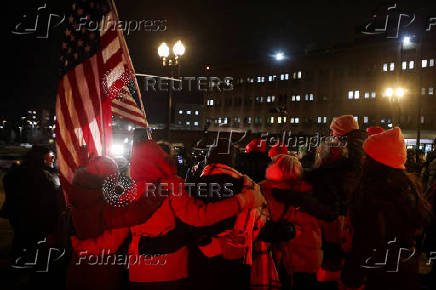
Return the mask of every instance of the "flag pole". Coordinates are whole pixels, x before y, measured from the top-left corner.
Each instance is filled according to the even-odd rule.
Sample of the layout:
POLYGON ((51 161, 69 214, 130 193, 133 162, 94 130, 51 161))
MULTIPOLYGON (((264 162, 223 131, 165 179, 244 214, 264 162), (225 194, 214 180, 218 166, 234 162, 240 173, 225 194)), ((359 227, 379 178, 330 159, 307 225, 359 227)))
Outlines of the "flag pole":
MULTIPOLYGON (((120 36, 121 47, 122 47, 125 56, 128 58, 127 61, 130 71, 133 76, 133 78, 137 92, 140 104, 140 108, 144 116, 146 125, 146 130, 148 139, 152 140, 152 137, 150 132, 143 103, 141 94, 138 83, 136 78, 136 74, 132 63, 127 45, 123 34, 120 30, 121 29, 117 29, 117 31, 120 36)), ((118 13, 115 5, 114 0, 108 0, 109 4, 114 12, 115 18, 116 23, 118 23, 119 19, 118 13)))

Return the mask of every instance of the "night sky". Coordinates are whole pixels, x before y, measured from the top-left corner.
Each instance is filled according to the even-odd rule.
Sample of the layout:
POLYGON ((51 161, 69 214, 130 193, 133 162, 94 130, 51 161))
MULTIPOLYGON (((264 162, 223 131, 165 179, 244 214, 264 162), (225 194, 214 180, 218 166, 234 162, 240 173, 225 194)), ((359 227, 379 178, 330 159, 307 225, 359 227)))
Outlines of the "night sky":
MULTIPOLYGON (((271 61, 271 55, 278 50, 284 51, 287 55, 297 54, 306 49, 322 48, 341 43, 352 42, 356 37, 358 28, 368 22, 373 11, 386 1, 367 0, 291 1, 163 1, 116 0, 120 20, 165 20, 167 29, 163 32, 149 32, 145 31, 133 32, 126 38, 136 72, 162 75, 162 68, 157 53, 157 47, 161 41, 167 41, 170 45, 180 38, 186 47, 181 74, 185 76, 199 76, 206 64, 235 64, 254 61, 261 62, 271 61)), ((69 12, 71 1, 48 0, 44 1, 17 1, 8 1, 2 13, 6 15, 3 45, 7 50, 3 53, 6 78, 5 89, 0 101, 0 117, 13 117, 25 109, 36 108, 54 108, 57 88, 60 49, 64 36, 64 24, 50 29, 48 38, 36 38, 37 35, 45 35, 44 29, 37 34, 17 35, 10 33, 18 23, 23 22, 22 14, 36 15, 38 7, 46 3, 46 7, 41 14, 46 23, 50 13, 62 15, 69 12)), ((418 13, 436 12, 434 1, 415 0, 411 1, 396 1, 401 8, 418 13)), ((147 97, 144 101, 147 108, 149 122, 161 121, 159 112, 165 108, 164 98, 147 97)), ((186 94, 177 98, 176 102, 199 102, 199 94, 190 95, 186 94)))

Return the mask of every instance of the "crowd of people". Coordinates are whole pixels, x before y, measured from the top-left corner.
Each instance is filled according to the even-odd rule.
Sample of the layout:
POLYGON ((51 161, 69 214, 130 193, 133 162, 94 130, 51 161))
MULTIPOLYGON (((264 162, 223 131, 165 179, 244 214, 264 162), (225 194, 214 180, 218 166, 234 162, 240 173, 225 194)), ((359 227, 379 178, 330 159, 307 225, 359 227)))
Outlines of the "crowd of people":
POLYGON ((363 132, 351 114, 335 118, 330 127, 332 137, 318 145, 312 159, 292 151, 284 144, 279 142, 269 147, 265 139, 253 139, 241 153, 226 139, 218 139, 204 158, 189 169, 185 177, 177 176, 176 163, 167 144, 159 144, 150 140, 137 142, 133 145, 129 167, 125 173, 132 182, 116 184, 122 174, 116 162, 110 157, 88 156, 85 147, 71 186, 62 190, 58 178, 53 169, 54 155, 48 148, 34 146, 21 166, 10 171, 3 180, 7 198, 1 214, 9 218, 14 231, 11 265, 15 274, 24 268, 28 271, 27 282, 34 287, 44 277, 57 285, 57 289, 257 289, 419 289, 432 283, 431 258, 436 239, 433 209, 436 186, 436 155, 434 150, 428 154, 424 164, 419 171, 407 172, 408 155, 401 129, 397 127, 387 130, 374 126, 363 132), (51 248, 63 249, 62 255, 37 262, 31 270, 26 265, 23 253, 27 256, 42 248, 42 253, 50 253, 51 248), (43 267, 47 271, 34 271, 43 267))

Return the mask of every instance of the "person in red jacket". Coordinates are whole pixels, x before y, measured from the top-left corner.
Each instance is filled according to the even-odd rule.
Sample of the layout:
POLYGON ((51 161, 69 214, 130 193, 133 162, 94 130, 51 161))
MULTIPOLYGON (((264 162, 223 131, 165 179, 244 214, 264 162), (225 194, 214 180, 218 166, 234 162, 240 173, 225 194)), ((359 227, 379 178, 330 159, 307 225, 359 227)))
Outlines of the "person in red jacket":
POLYGON ((266 180, 262 181, 260 184, 267 201, 271 219, 274 222, 281 222, 286 221, 292 223, 297 229, 298 234, 290 241, 273 244, 273 252, 280 275, 281 281, 283 285, 283 289, 291 289, 292 282, 289 278, 293 276, 293 289, 314 289, 316 286, 316 273, 321 264, 323 255, 321 248, 322 241, 320 224, 318 219, 287 202, 293 198, 286 195, 306 193, 304 194, 311 194, 311 186, 301 180, 303 169, 297 157, 282 154, 274 157, 273 162, 266 170, 266 180))
POLYGON ((147 220, 160 205, 163 197, 139 195, 139 199, 123 207, 118 207, 107 202, 104 198, 102 190, 104 181, 109 177, 115 177, 119 175, 117 165, 113 159, 108 157, 98 156, 88 161, 87 165, 76 170, 71 189, 68 193, 68 199, 70 204, 74 233, 71 238, 73 251, 67 273, 67 289, 93 289, 97 288, 112 289, 120 289, 122 281, 122 265, 107 263, 103 262, 109 259, 115 259, 117 251, 127 236, 129 226, 142 223, 147 220), (95 257, 100 257, 97 265, 93 263, 95 257))
MULTIPOLYGON (((147 195, 161 195, 166 196, 162 204, 149 220, 143 224, 131 227, 132 239, 129 248, 129 253, 132 258, 129 267, 129 278, 133 289, 188 289, 187 283, 188 273, 188 245, 190 234, 182 224, 194 226, 208 226, 236 215, 244 210, 261 205, 264 200, 259 188, 247 189, 241 194, 216 203, 205 203, 192 197, 185 188, 183 180, 176 175, 176 168, 173 162, 165 152, 154 141, 146 141, 134 145, 132 152, 131 167, 131 176, 135 181, 138 187, 138 192, 143 192, 147 195)), ((205 194, 209 193, 208 188, 203 188, 205 194)))

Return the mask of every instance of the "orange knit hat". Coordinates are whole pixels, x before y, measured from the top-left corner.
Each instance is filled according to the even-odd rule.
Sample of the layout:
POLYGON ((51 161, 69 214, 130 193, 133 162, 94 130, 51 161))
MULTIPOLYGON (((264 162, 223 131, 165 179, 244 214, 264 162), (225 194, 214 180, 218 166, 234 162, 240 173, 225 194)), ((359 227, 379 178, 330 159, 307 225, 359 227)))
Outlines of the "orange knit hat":
POLYGON ((404 165, 406 161, 407 157, 406 148, 403 135, 399 126, 381 133, 369 136, 367 140, 364 142, 363 147, 364 151, 372 158, 376 161, 385 165, 392 168, 405 169, 404 165))
POLYGON ((333 136, 343 136, 347 134, 353 130, 359 129, 359 126, 352 115, 344 115, 337 118, 331 123, 330 128, 333 132, 332 131, 333 136))
POLYGON ((253 139, 250 143, 246 145, 245 150, 245 152, 257 151, 260 152, 265 153, 265 152, 267 148, 266 140, 265 140, 261 138, 256 138, 258 139, 253 139))
POLYGON ((284 144, 281 142, 279 142, 277 143, 271 147, 268 153, 269 158, 270 157, 273 157, 280 154, 288 154, 288 147, 284 144))
POLYGON ((385 131, 384 129, 378 126, 375 126, 367 128, 367 132, 368 136, 381 133, 385 131))

